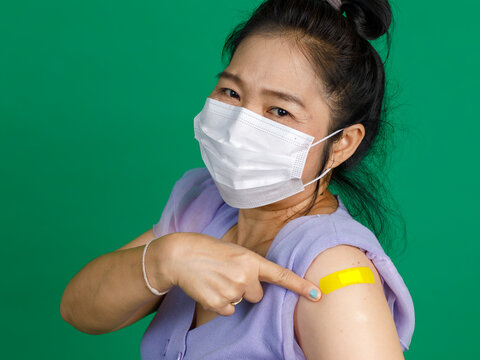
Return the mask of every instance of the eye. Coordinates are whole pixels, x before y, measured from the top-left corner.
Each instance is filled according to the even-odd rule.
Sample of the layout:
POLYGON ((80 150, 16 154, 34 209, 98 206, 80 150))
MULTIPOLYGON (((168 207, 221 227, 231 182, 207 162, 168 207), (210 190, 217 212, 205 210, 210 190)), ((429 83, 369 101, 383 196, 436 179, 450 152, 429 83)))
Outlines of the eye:
POLYGON ((229 91, 234 94, 237 96, 238 96, 238 92, 237 94, 234 90, 227 88, 220 88, 219 91, 220 93, 225 94, 229 97, 233 97, 227 94, 229 93, 225 93, 225 91, 229 91))
POLYGON ((281 108, 275 107, 271 109, 277 109, 279 110, 279 114, 284 114, 279 116, 280 117, 291 116, 291 114, 285 110, 281 108))
MULTIPOLYGON (((218 91, 218 93, 223 94, 228 96, 226 97, 234 98, 238 99, 239 97, 238 93, 237 93, 233 90, 229 88, 219 88, 218 91)), ((273 108, 273 110, 277 109, 279 112, 277 116, 280 117, 284 117, 288 116, 292 117, 292 115, 287 111, 281 108, 275 107, 271 108, 271 111, 273 108)))

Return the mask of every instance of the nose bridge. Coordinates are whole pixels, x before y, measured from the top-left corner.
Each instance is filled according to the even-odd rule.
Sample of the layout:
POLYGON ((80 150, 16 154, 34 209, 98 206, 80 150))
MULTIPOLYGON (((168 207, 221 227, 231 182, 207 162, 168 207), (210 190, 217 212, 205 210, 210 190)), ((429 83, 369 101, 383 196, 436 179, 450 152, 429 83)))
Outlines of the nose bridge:
POLYGON ((264 85, 261 81, 255 81, 251 78, 252 81, 248 82, 246 87, 244 90, 243 98, 241 106, 262 116, 264 116, 264 102, 265 100, 261 92, 261 90, 264 85))
POLYGON ((247 100, 243 100, 240 106, 254 112, 259 115, 264 116, 263 111, 263 104, 261 98, 258 96, 251 95, 247 97, 247 100))

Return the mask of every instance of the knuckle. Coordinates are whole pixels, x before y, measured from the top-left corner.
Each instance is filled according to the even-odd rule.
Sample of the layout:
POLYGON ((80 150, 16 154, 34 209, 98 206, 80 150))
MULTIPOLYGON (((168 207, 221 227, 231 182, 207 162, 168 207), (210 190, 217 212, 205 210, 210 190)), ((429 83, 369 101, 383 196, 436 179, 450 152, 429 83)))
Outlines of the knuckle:
POLYGON ((291 273, 286 269, 281 269, 278 275, 280 283, 281 282, 287 282, 292 279, 291 273))
POLYGON ((233 315, 235 311, 235 307, 233 306, 228 306, 221 310, 219 313, 224 316, 228 316, 233 315))
POLYGON ((208 302, 207 306, 209 309, 210 310, 216 311, 224 306, 224 301, 217 297, 215 297, 208 302))
POLYGON ((219 299, 216 299, 214 302, 213 306, 215 309, 219 309, 223 307, 224 305, 224 301, 219 299))
POLYGON ((229 281, 235 286, 238 284, 245 284, 248 280, 249 275, 248 277, 247 271, 243 268, 243 264, 242 267, 236 267, 229 270, 228 277, 229 281))
POLYGON ((263 291, 259 291, 259 292, 255 294, 254 299, 253 297, 252 302, 256 303, 260 302, 263 298, 264 294, 263 291))
POLYGON ((263 287, 262 286, 261 282, 257 280, 257 281, 249 285, 245 290, 243 298, 247 300, 252 303, 257 303, 261 301, 264 295, 263 287))
POLYGON ((248 282, 249 277, 245 271, 242 271, 237 277, 236 279, 237 283, 243 284, 247 284, 248 282))
POLYGON ((241 259, 242 263, 246 269, 254 269, 259 267, 259 264, 262 259, 260 259, 258 254, 252 251, 248 251, 243 255, 241 259))
POLYGON ((232 290, 225 294, 224 300, 224 304, 226 302, 234 301, 233 300, 239 297, 239 291, 235 290, 232 290))

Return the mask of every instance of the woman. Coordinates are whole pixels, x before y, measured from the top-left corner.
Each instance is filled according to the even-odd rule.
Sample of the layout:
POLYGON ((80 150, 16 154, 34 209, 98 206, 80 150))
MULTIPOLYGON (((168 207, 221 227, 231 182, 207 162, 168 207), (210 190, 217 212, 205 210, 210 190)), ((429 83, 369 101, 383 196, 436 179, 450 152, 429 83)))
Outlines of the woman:
MULTIPOLYGON (((259 6, 248 21, 237 27, 229 37, 224 49, 230 53, 229 65, 218 75, 218 82, 194 121, 194 129, 206 167, 188 170, 176 183, 159 221, 153 228, 114 252, 100 256, 82 269, 67 286, 61 304, 62 317, 78 329, 91 334, 101 334, 123 328, 156 311, 155 315, 143 337, 141 347, 142 359, 403 359, 402 351, 408 350, 414 327, 414 308, 408 289, 374 233, 352 217, 338 194, 332 194, 328 187, 331 180, 346 184, 347 175, 362 165, 362 160, 374 144, 380 131, 385 80, 382 60, 367 40, 376 39, 388 31, 391 15, 388 1, 286 0, 267 0, 259 6), (375 282, 345 286, 328 293, 320 293, 319 280, 336 271, 363 266, 371 270, 375 282)), ((355 196, 367 202, 368 191, 362 189, 355 196)))

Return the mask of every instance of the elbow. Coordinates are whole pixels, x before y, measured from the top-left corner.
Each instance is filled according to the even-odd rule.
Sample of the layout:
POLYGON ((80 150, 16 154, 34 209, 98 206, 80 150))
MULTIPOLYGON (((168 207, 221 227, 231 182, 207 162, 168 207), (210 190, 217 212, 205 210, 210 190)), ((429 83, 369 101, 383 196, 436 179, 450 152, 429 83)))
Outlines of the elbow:
POLYGON ((61 299, 60 304, 60 314, 63 320, 70 324, 71 324, 71 316, 68 304, 66 299, 65 292, 64 292, 61 299))
POLYGON ((105 334, 111 332, 111 330, 102 330, 81 325, 73 319, 74 318, 63 311, 65 310, 61 310, 61 315, 63 319, 63 320, 69 324, 77 330, 83 333, 91 335, 100 335, 105 334))
POLYGON ((60 314, 63 320, 72 326, 79 331, 91 335, 99 335, 111 332, 110 330, 101 330, 94 328, 82 326, 79 322, 75 321, 74 317, 71 312, 72 307, 69 303, 64 293, 60 302, 60 314))

